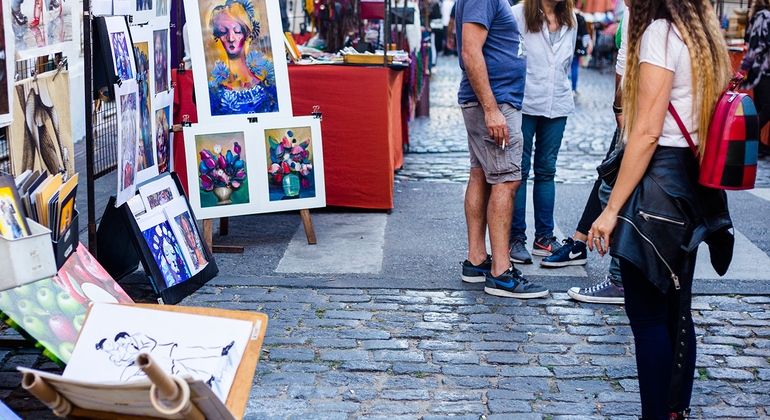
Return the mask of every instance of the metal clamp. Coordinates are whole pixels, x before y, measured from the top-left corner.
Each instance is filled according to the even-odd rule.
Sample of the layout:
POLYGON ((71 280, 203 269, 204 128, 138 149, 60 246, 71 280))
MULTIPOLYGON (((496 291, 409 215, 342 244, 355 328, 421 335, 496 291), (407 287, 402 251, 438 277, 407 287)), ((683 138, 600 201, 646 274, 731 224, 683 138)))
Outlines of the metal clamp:
POLYGON ((192 124, 189 119, 190 118, 188 114, 186 114, 182 116, 182 120, 181 123, 182 127, 191 127, 192 125, 192 124))
POLYGON ((316 119, 318 119, 322 121, 322 114, 320 111, 320 107, 319 105, 315 105, 314 107, 313 105, 313 110, 311 113, 312 116, 316 119))
POLYGON ((248 117, 248 122, 251 123, 258 123, 258 117, 248 117))

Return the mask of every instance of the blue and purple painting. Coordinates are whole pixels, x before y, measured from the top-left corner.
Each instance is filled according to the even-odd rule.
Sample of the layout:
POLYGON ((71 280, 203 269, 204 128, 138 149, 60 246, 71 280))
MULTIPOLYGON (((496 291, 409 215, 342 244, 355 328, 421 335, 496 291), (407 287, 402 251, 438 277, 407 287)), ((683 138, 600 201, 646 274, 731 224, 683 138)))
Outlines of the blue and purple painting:
POLYGON ((150 249, 162 273, 165 284, 169 287, 187 280, 191 275, 189 270, 184 261, 180 247, 167 221, 165 221, 142 232, 146 242, 150 249))

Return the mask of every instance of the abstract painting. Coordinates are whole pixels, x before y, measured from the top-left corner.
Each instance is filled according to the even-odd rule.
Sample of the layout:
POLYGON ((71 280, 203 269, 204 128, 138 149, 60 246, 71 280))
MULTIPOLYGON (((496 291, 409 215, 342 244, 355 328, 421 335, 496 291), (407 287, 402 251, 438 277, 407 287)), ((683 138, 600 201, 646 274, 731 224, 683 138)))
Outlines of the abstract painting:
POLYGON ((189 33, 195 82, 197 86, 208 86, 208 89, 196 89, 199 121, 234 120, 237 116, 268 114, 272 116, 292 116, 288 79, 288 72, 284 55, 283 36, 278 2, 262 0, 185 0, 186 10, 199 10, 197 14, 188 14, 189 33))
POLYGON ((111 16, 104 18, 109 46, 115 75, 122 81, 136 78, 136 63, 130 35, 124 17, 111 16))
POLYGON ((144 238, 162 274, 164 284, 169 288, 190 278, 191 274, 183 257, 181 249, 166 219, 165 213, 161 210, 148 213, 137 220, 137 222, 144 238))
POLYGON ((118 177, 118 190, 116 206, 120 206, 134 196, 136 191, 136 175, 139 141, 139 117, 137 83, 133 80, 123 82, 121 86, 115 86, 116 97, 118 108, 118 177))
POLYGON ((27 170, 47 170, 51 174, 61 173, 64 182, 74 175, 74 148, 70 112, 70 101, 68 72, 62 71, 57 75, 53 71, 15 83, 14 120, 11 126, 11 136, 10 140, 12 161, 14 173, 20 174, 27 170))

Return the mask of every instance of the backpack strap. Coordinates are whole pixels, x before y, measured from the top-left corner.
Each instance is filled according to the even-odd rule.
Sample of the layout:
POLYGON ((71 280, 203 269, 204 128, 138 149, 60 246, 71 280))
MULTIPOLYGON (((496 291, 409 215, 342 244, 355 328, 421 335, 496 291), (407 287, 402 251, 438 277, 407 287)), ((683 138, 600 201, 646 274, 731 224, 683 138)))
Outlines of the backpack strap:
POLYGON ((682 133, 689 145, 697 160, 699 158, 699 154, 697 148, 694 143, 688 131, 682 121, 671 102, 669 102, 668 109, 671 114, 674 118, 682 133))

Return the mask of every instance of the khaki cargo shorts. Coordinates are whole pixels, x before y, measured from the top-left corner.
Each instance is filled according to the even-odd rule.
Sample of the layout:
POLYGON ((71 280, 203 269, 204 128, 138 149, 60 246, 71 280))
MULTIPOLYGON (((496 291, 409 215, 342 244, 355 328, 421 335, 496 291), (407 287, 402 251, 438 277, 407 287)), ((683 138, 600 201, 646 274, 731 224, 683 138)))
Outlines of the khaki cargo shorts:
POLYGON ((509 136, 509 141, 504 150, 496 144, 489 134, 486 124, 484 110, 478 102, 470 102, 461 104, 464 120, 468 135, 468 141, 470 156, 470 163, 472 168, 479 167, 483 169, 487 183, 496 184, 521 180, 521 169, 523 146, 523 137, 521 129, 522 117, 522 112, 508 103, 499 104, 498 106, 507 121, 509 136))

